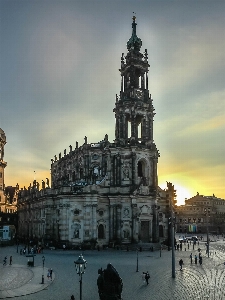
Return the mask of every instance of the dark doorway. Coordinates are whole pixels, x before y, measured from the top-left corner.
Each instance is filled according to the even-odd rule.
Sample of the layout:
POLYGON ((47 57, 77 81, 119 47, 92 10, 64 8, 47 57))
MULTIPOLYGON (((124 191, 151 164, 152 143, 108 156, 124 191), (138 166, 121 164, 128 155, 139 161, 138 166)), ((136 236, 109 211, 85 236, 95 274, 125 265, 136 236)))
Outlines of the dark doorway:
POLYGON ((149 221, 141 221, 141 229, 140 238, 142 242, 149 242, 149 221))
POLYGON ((163 225, 159 225, 159 237, 164 237, 163 225))
POLYGON ((104 239, 104 227, 101 223, 98 227, 98 238, 100 239, 104 239))
POLYGON ((143 177, 143 168, 142 163, 140 160, 138 163, 138 177, 143 177))

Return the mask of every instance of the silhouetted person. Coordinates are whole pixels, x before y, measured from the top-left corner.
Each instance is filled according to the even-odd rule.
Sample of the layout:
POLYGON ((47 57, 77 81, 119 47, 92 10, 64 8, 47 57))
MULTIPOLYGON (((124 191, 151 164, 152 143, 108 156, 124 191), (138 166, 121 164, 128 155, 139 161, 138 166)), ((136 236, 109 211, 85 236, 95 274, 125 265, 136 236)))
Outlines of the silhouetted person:
POLYGON ((183 264, 183 260, 181 259, 179 260, 180 270, 182 270, 183 264))

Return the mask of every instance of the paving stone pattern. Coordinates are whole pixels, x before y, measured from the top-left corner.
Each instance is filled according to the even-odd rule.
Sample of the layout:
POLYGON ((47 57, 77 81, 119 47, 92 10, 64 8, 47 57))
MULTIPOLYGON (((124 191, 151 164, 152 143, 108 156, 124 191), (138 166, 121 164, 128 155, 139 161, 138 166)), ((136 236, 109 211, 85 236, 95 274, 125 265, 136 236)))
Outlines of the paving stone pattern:
MULTIPOLYGON (((161 257, 159 251, 152 252, 148 251, 139 252, 138 257, 138 268, 139 272, 136 272, 137 266, 137 255, 136 251, 107 250, 103 251, 84 251, 83 255, 87 262, 87 268, 83 278, 83 296, 82 300, 98 300, 98 293, 96 284, 98 275, 98 269, 102 267, 106 268, 107 264, 111 263, 115 266, 123 280, 123 300, 196 300, 198 299, 221 300, 225 299, 225 242, 221 240, 210 244, 210 258, 205 254, 205 242, 201 242, 199 246, 202 250, 203 264, 201 265, 190 262, 190 253, 198 255, 197 246, 194 251, 192 246, 186 251, 175 251, 176 273, 176 278, 172 279, 171 258, 171 251, 163 250, 161 257), (151 276, 150 281, 148 286, 143 282, 142 275, 142 271, 149 271, 151 276), (181 257, 185 263, 181 272, 178 263, 181 257)), ((76 274, 74 262, 78 257, 80 251, 45 250, 45 261, 46 265, 44 270, 45 284, 44 288, 40 283, 42 274, 42 254, 35 257, 35 268, 30 268, 26 267, 26 258, 17 254, 14 247, 10 247, 7 251, 13 255, 13 262, 20 264, 20 268, 16 266, 8 266, 0 268, 0 290, 6 288, 14 291, 13 295, 9 293, 7 297, 15 296, 17 291, 22 291, 24 286, 28 287, 30 282, 31 288, 27 289, 27 295, 18 295, 20 300, 70 300, 70 296, 74 293, 75 299, 79 299, 79 276, 76 274), (51 283, 47 281, 46 275, 47 269, 53 267, 54 275, 54 281, 51 283), (31 272, 39 279, 34 283, 31 272), (12 272, 8 271, 11 267, 12 272), (16 288, 21 285, 20 289, 16 288)), ((4 257, 6 249, 0 247, 0 259, 4 257)))
POLYGON ((1 273, 0 282, 0 289, 1 291, 10 289, 14 289, 23 286, 23 285, 31 280, 33 276, 33 272, 30 270, 26 268, 24 268, 20 266, 14 267, 16 266, 0 266, 0 275, 1 273))

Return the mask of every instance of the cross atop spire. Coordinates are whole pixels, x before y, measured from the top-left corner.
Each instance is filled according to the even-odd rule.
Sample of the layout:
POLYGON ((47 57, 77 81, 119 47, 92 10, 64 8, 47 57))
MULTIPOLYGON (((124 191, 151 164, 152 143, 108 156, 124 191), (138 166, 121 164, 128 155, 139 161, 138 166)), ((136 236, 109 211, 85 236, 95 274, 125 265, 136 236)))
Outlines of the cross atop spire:
POLYGON ((132 19, 133 19, 132 26, 132 35, 128 42, 127 43, 127 49, 129 50, 133 50, 140 51, 141 45, 142 47, 142 42, 140 38, 137 37, 136 33, 136 29, 137 23, 135 22, 136 20, 136 16, 133 16, 132 19))

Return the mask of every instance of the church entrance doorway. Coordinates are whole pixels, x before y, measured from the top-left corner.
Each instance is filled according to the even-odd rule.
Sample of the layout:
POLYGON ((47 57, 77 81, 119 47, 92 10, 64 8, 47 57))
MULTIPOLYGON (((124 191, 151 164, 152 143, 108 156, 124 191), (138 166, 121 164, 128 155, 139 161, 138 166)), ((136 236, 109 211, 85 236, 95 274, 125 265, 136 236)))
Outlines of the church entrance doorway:
POLYGON ((164 237, 163 225, 159 225, 159 237, 164 237))
POLYGON ((143 242, 149 242, 149 221, 141 221, 141 231, 140 235, 142 243, 143 242))

